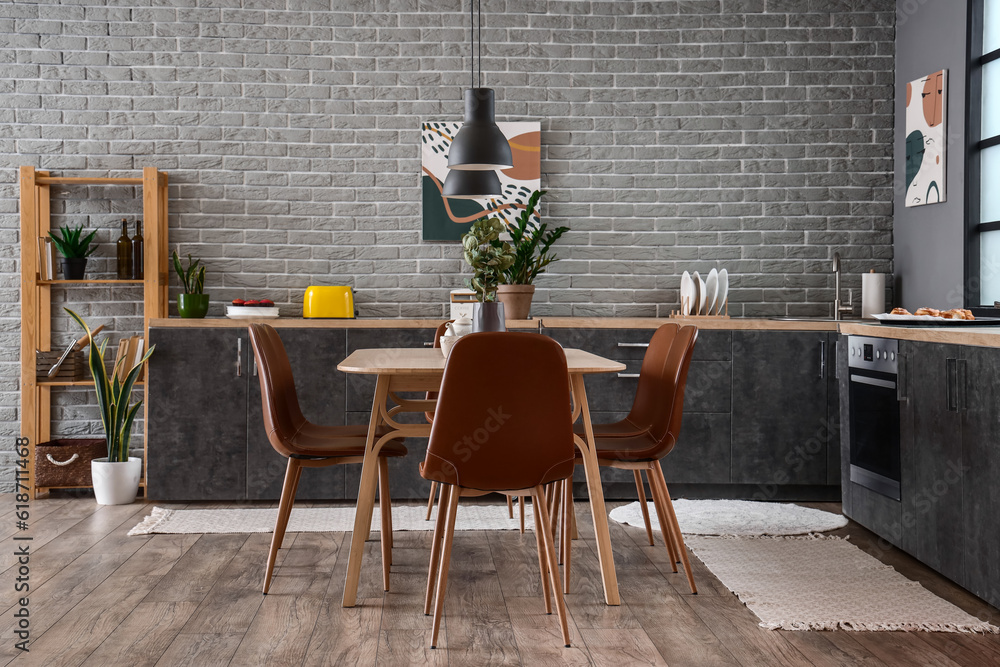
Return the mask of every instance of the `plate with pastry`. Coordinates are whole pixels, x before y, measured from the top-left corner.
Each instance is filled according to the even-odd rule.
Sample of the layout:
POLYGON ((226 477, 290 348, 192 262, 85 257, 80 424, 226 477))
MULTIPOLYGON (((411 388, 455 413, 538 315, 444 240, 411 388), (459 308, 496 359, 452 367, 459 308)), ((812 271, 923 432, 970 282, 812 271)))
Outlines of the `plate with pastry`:
POLYGON ((882 324, 896 326, 900 325, 915 326, 993 326, 1000 325, 1000 318, 975 317, 971 310, 960 308, 942 310, 930 307, 920 307, 912 313, 904 308, 897 307, 888 313, 872 315, 882 324))

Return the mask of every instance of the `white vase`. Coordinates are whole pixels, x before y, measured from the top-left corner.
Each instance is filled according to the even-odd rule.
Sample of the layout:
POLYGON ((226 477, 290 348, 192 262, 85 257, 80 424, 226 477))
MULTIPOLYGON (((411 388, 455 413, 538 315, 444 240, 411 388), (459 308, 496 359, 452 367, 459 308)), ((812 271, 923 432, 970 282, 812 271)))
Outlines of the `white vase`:
POLYGON ((92 482, 97 502, 102 505, 120 505, 133 503, 136 497, 142 469, 142 458, 129 457, 127 462, 109 462, 107 457, 91 460, 92 482))

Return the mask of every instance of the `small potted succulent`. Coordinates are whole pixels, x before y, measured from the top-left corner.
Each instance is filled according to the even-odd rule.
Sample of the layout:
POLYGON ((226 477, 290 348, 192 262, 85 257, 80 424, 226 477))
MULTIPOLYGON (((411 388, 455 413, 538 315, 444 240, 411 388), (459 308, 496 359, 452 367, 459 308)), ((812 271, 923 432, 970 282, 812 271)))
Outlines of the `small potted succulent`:
POLYGON ((89 345, 88 363, 92 375, 106 441, 108 455, 91 461, 92 482, 98 504, 107 505, 129 504, 135 501, 142 469, 142 458, 128 456, 131 434, 142 400, 130 405, 131 393, 143 365, 152 354, 156 346, 151 347, 141 359, 129 367, 133 360, 120 359, 109 380, 105 363, 106 337, 99 346, 95 344, 90 328, 80 316, 71 310, 64 309, 87 333, 89 345))
POLYGON ((558 258, 548 250, 570 228, 559 227, 549 231, 545 222, 529 229, 529 225, 539 200, 547 192, 535 190, 517 220, 516 224, 508 229, 514 251, 514 260, 510 267, 504 271, 503 282, 498 288, 498 299, 504 303, 507 318, 512 320, 525 319, 529 316, 531 304, 535 288, 533 282, 538 275, 544 272, 546 267, 558 258))
POLYGON ((462 240, 464 257, 473 270, 473 276, 467 285, 476 292, 477 302, 473 308, 473 331, 505 331, 504 305, 496 300, 497 288, 502 280, 504 274, 513 264, 515 257, 513 250, 508 242, 499 240, 506 228, 503 222, 497 218, 482 218, 474 222, 462 240))
POLYGON ((204 293, 205 267, 199 265, 201 260, 193 260, 189 253, 188 258, 188 268, 184 269, 175 249, 172 255, 173 265, 182 283, 183 293, 178 295, 177 302, 178 314, 183 318, 205 318, 209 305, 209 295, 204 293))
POLYGON ((49 231, 49 236, 62 256, 60 263, 64 279, 69 280, 79 280, 84 278, 88 256, 97 250, 97 246, 90 246, 97 231, 92 231, 84 237, 82 224, 72 229, 66 226, 61 227, 56 233, 49 231))

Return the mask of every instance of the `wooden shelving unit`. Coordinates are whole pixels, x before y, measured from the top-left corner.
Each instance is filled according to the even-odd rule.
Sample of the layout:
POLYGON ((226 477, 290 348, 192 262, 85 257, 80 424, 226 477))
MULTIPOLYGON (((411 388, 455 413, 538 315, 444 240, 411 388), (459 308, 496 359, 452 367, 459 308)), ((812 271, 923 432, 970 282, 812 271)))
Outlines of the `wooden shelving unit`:
MULTIPOLYGON (((168 299, 167 221, 168 203, 168 175, 152 167, 144 167, 140 178, 55 177, 29 166, 21 166, 19 182, 20 186, 21 334, 21 434, 29 439, 29 485, 35 495, 54 487, 36 488, 34 470, 34 445, 51 439, 51 391, 53 387, 80 386, 92 385, 92 381, 36 381, 35 350, 51 351, 51 308, 53 287, 67 288, 79 285, 143 286, 144 337, 148 341, 149 320, 167 317, 168 299), (143 204, 144 280, 95 279, 73 280, 40 280, 36 239, 47 234, 50 229, 50 203, 51 187, 60 185, 141 186, 143 204)), ((146 383, 139 383, 147 394, 146 383)), ((144 400, 144 413, 149 402, 144 400)))

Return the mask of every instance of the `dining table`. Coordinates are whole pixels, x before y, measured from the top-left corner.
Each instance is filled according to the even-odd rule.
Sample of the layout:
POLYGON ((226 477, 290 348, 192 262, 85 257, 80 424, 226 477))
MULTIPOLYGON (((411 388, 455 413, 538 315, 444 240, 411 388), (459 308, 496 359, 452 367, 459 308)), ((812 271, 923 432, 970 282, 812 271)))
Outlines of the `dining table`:
MULTIPOLYGON (((435 399, 403 397, 401 393, 439 391, 447 361, 439 348, 379 348, 354 350, 336 368, 345 373, 377 376, 369 423, 342 604, 345 608, 355 606, 364 550, 372 520, 379 471, 378 453, 384 444, 394 439, 410 437, 428 438, 431 430, 431 423, 400 423, 396 416, 404 412, 434 412, 435 399)), ((619 605, 620 601, 602 485, 584 379, 586 375, 625 371, 625 364, 578 349, 564 349, 573 401, 571 409, 574 421, 582 416, 584 437, 574 436, 584 465, 606 604, 619 605)), ((491 372, 495 372, 497 360, 491 360, 491 372)))

